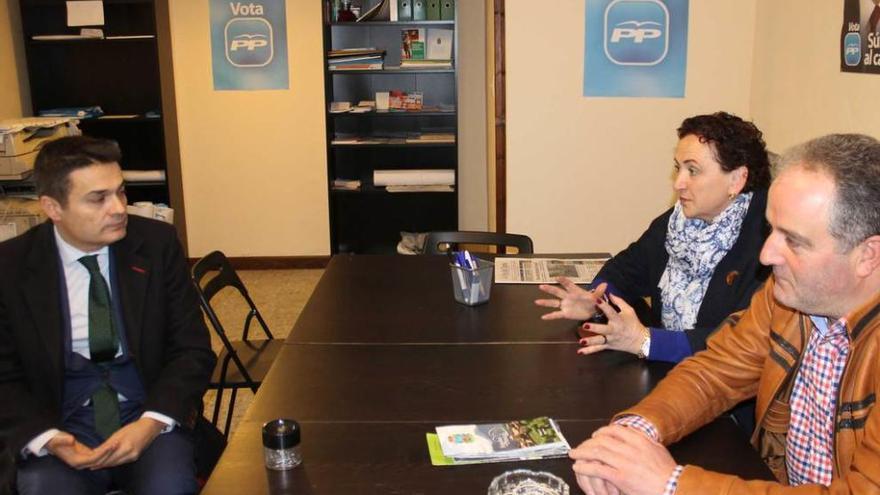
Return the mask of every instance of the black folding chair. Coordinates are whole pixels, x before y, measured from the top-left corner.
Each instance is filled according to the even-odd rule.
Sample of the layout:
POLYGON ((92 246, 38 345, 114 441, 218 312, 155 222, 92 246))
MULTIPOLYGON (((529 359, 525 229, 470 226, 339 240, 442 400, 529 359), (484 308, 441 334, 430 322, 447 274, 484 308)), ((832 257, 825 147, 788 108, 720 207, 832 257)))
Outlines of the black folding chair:
POLYGON ((491 246, 496 248, 499 254, 505 253, 507 247, 515 247, 522 254, 532 254, 534 250, 532 241, 528 236, 519 234, 487 232, 467 231, 437 231, 426 234, 424 254, 445 254, 449 251, 456 251, 461 244, 491 246))
POLYGON ((209 388, 217 390, 212 419, 212 424, 217 425, 224 390, 230 389, 230 399, 223 431, 224 436, 228 436, 237 393, 240 388, 247 388, 256 393, 261 383, 282 346, 284 341, 274 339, 267 325, 250 296, 246 288, 222 252, 214 251, 197 262, 192 269, 192 276, 203 310, 215 332, 223 342, 224 348, 221 352, 210 383, 209 388), (211 303, 212 298, 225 287, 234 287, 249 306, 249 311, 244 321, 241 340, 230 340, 211 303), (266 339, 249 339, 250 324, 255 317, 266 335, 266 339), (206 278, 207 275, 215 272, 215 276, 206 278))

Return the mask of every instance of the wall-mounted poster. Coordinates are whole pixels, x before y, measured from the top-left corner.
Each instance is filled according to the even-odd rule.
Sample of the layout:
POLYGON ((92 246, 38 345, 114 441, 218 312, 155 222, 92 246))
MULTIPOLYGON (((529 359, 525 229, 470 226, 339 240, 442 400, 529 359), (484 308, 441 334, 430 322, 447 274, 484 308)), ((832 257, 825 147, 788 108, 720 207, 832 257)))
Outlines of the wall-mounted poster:
POLYGON ((240 1, 222 0, 210 0, 210 11, 213 79, 215 90, 244 90, 289 89, 285 0, 240 1))
POLYGON ((636 97, 683 97, 685 93, 688 19, 688 0, 586 0, 585 43, 583 95, 588 96, 636 97))
POLYGON ((844 0, 843 26, 841 31, 840 62, 841 71, 848 72, 871 73, 875 74, 880 73, 880 0, 844 0))

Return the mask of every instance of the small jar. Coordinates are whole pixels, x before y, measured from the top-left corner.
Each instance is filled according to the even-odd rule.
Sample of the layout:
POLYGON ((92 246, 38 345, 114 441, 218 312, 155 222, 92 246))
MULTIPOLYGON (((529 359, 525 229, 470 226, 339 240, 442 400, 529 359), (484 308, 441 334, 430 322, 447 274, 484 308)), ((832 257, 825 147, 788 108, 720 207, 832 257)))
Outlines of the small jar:
POLYGON ((265 463, 267 468, 275 470, 287 470, 297 466, 303 461, 300 448, 301 430, 299 425, 296 421, 287 419, 277 419, 264 423, 262 430, 262 437, 264 449, 265 463))

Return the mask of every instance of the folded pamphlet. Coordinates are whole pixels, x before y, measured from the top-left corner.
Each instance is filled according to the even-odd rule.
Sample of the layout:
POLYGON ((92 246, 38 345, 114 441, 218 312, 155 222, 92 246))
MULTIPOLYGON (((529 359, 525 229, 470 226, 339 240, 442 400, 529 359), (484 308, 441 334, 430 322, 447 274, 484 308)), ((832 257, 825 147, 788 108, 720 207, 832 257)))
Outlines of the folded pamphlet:
MULTIPOLYGON (((436 441, 432 455, 432 463, 436 465, 493 462, 560 457, 567 455, 570 447, 555 421, 546 416, 527 420, 519 420, 502 423, 440 426, 436 428, 436 441), (440 453, 435 451, 439 443, 440 453)), ((431 450, 432 439, 429 433, 428 442, 431 450)))

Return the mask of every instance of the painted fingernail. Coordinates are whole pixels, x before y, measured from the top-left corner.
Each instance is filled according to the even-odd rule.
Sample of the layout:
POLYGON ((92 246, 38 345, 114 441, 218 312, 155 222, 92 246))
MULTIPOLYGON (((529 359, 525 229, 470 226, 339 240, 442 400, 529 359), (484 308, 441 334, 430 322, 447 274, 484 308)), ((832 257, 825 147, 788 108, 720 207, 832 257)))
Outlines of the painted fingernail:
POLYGON ((588 343, 587 338, 582 338, 579 340, 579 344, 582 345, 587 345, 588 343))
POLYGON ((590 324, 588 323, 583 323, 582 328, 584 329, 588 329, 590 328, 590 324))

